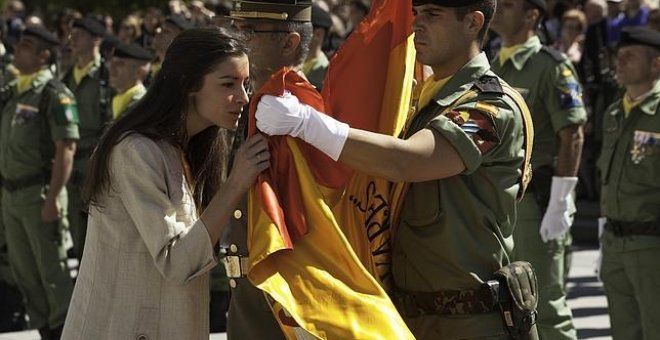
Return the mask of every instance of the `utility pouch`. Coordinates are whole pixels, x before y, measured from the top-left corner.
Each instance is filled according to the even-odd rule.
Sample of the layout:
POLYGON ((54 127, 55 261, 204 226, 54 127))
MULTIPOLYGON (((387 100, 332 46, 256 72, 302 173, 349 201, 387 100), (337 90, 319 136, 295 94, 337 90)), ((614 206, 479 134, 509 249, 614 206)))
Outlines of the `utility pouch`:
POLYGON ((513 340, 539 340, 536 324, 538 314, 536 309, 538 302, 538 285, 536 276, 530 263, 522 261, 517 261, 499 269, 494 275, 504 289, 500 289, 499 306, 505 327, 513 340))

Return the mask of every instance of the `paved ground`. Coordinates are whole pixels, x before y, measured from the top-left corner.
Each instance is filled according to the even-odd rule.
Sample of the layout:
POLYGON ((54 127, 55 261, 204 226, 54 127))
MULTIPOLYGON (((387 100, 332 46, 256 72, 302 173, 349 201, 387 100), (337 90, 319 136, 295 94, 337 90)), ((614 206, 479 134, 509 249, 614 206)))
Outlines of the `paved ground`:
MULTIPOLYGON (((574 253, 574 258, 569 280, 569 303, 573 311, 579 339, 601 340, 610 339, 609 320, 607 313, 607 304, 602 289, 602 285, 597 279, 594 274, 593 265, 597 255, 597 250, 589 247, 577 248, 574 253)), ((27 331, 25 332, 0 334, 0 340, 38 340, 39 338, 37 331, 27 331)), ((226 339, 225 334, 213 334, 210 340, 222 340, 226 339)))

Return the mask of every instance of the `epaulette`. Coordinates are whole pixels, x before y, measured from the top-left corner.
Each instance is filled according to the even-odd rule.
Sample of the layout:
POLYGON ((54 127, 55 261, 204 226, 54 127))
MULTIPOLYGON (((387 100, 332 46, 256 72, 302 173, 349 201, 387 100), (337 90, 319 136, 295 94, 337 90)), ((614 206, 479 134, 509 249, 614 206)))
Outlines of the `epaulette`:
POLYGON ((541 50, 548 54, 554 59, 558 62, 562 62, 566 61, 566 58, 562 52, 554 48, 546 46, 543 46, 541 50))
POLYGON ((480 93, 484 93, 503 94, 504 91, 498 77, 490 75, 483 75, 474 83, 474 87, 478 89, 480 93))

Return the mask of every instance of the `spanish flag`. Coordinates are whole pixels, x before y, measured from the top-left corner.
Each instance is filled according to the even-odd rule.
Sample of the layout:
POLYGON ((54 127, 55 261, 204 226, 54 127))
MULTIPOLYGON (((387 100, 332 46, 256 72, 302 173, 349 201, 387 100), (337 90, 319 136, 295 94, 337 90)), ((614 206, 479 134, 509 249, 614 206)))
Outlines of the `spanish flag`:
MULTIPOLYGON (((398 186, 376 178, 353 172, 299 139, 283 136, 269 137, 271 152, 271 168, 261 175, 256 186, 249 193, 248 219, 249 280, 265 293, 284 332, 291 339, 308 337, 326 339, 409 339, 413 337, 385 292, 383 285, 389 271, 389 232, 392 196, 398 186)), ((257 133, 254 116, 259 98, 266 94, 281 96, 286 90, 297 96, 300 101, 347 123, 353 127, 395 135, 402 129, 409 110, 414 64, 414 53, 411 35, 412 11, 410 2, 398 0, 375 0, 369 15, 353 33, 331 62, 322 96, 293 70, 284 69, 274 74, 253 98, 250 109, 249 134, 257 133)))

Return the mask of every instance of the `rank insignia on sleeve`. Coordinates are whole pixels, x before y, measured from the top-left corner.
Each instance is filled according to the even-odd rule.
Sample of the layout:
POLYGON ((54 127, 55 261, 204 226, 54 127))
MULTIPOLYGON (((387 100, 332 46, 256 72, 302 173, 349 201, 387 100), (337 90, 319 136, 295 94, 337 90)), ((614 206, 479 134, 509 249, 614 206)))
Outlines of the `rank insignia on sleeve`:
POLYGON ((486 154, 497 145, 498 145, 500 141, 495 130, 495 127, 491 116, 488 115, 488 112, 487 112, 474 109, 466 111, 462 110, 460 111, 454 110, 446 114, 448 118, 462 129, 472 140, 482 154, 486 154))
POLYGON ((53 108, 53 112, 56 124, 60 126, 71 124, 77 124, 79 121, 79 116, 77 107, 74 103, 72 99, 67 97, 61 97, 58 102, 53 108))
POLYGON ((583 106, 582 101, 580 87, 578 83, 572 82, 561 85, 557 88, 558 92, 560 105, 562 109, 570 109, 583 106))

